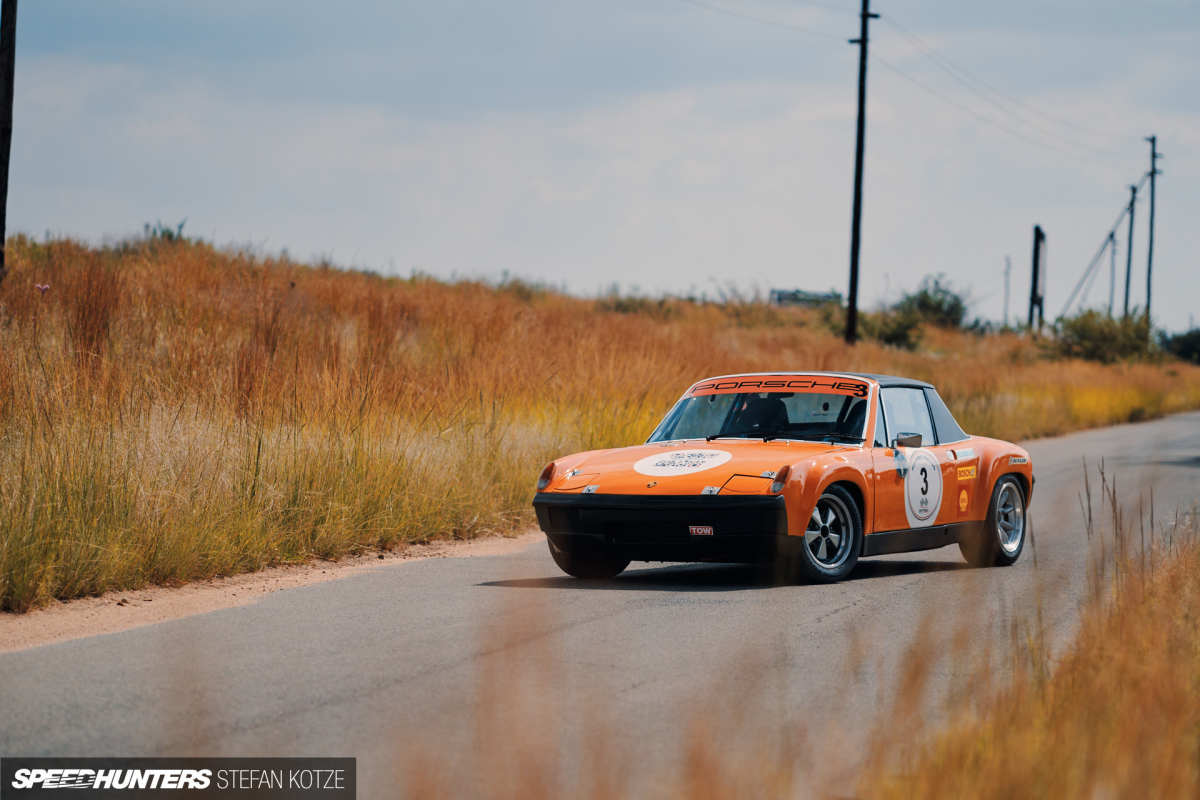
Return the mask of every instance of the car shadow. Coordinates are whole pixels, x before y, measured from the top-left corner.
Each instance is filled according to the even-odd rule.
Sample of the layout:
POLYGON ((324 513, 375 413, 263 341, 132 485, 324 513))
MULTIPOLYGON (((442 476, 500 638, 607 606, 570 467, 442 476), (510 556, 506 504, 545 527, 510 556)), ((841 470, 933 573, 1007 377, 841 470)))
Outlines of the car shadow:
MULTIPOLYGON (((523 589, 550 589, 715 592, 770 588, 791 585, 799 586, 820 584, 789 583, 779 572, 768 565, 722 564, 699 563, 631 569, 612 579, 600 580, 586 580, 563 575, 540 578, 510 579, 480 582, 478 586, 523 589)), ((909 575, 972 569, 967 563, 909 560, 866 560, 860 562, 843 583, 909 575)))

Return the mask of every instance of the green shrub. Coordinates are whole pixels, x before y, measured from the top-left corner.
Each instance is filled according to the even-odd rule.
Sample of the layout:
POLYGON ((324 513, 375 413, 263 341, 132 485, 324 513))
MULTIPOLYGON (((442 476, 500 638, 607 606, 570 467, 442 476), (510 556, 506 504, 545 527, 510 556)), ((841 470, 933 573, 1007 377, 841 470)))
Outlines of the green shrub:
POLYGON ((917 291, 906 294, 893 306, 893 310, 903 315, 946 328, 961 328, 966 315, 967 304, 963 295, 953 290, 943 274, 923 278, 917 291))
POLYGON ((1073 317, 1059 318, 1054 325, 1054 337, 1047 346, 1053 355, 1109 363, 1121 360, 1144 358, 1153 355, 1155 351, 1151 342, 1149 320, 1142 314, 1133 314, 1126 318, 1113 318, 1097 310, 1087 310, 1073 317))
POLYGON ((887 345, 907 350, 915 350, 920 343, 922 331, 921 327, 922 319, 917 313, 910 309, 894 308, 871 313, 860 314, 860 323, 863 335, 887 345))
POLYGON ((1194 328, 1186 332, 1174 335, 1169 335, 1160 332, 1159 341, 1161 348, 1183 360, 1195 363, 1200 363, 1200 328, 1194 328))

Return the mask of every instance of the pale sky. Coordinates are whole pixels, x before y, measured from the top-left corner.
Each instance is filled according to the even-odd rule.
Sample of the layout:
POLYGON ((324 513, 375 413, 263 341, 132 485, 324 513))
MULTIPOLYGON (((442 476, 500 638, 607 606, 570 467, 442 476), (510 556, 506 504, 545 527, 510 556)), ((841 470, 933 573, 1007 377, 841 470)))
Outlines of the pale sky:
MULTIPOLYGON (((367 2, 37 0, 20 4, 9 231, 64 234, 99 242, 138 233, 145 222, 187 220, 185 231, 214 242, 400 274, 498 278, 504 272, 590 294, 614 285, 642 292, 763 292, 774 287, 847 290, 857 53, 858 3, 835 0, 558 0, 367 2)), ((895 296, 937 271, 976 298, 972 313, 997 320, 1003 312, 1003 258, 1013 257, 1011 316, 1024 317, 1033 223, 1043 224, 1049 240, 1048 318, 1055 316, 1149 162, 1146 134, 1158 133, 1164 174, 1159 180, 1153 309, 1158 325, 1185 328, 1200 296, 1200 77, 1200 1, 1174 0, 980 3, 876 0, 871 53, 861 287, 866 307, 895 296)), ((1138 203, 1131 303, 1144 305, 1148 204, 1138 203)), ((1107 304, 1108 259, 1088 299, 1107 304)), ((1121 228, 1118 283, 1123 283, 1126 233, 1121 228)))

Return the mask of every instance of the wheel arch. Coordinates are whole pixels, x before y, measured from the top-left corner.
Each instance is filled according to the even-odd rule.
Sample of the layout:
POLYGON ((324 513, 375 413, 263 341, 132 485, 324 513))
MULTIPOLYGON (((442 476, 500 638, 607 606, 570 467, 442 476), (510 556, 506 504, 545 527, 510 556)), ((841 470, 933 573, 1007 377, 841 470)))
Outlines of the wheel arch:
POLYGON ((1003 479, 1010 476, 1016 479, 1021 489, 1025 502, 1028 503, 1031 491, 1031 484, 1029 479, 1026 475, 1019 471, 1006 471, 999 474, 992 483, 992 488, 991 493, 994 494, 995 488, 999 483, 1003 479))
POLYGON ((866 533, 866 517, 865 495, 861 486, 853 481, 844 478, 830 482, 823 490, 824 491, 836 486, 845 489, 851 496, 855 503, 860 516, 860 524, 862 528, 862 535, 866 533))

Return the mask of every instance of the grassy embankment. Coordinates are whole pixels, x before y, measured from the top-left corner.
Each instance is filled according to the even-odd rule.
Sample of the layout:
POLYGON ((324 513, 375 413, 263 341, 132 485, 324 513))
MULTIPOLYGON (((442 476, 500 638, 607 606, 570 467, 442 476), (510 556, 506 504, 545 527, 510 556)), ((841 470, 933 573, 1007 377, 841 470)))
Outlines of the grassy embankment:
POLYGON ((903 352, 867 342, 849 349, 808 313, 753 304, 632 303, 633 311, 513 284, 502 286, 379 277, 222 252, 203 244, 153 240, 100 250, 61 240, 43 245, 19 238, 10 243, 10 273, 0 290, 0 607, 9 611, 114 588, 185 580, 441 536, 467 537, 526 524, 532 483, 544 462, 563 452, 638 442, 688 383, 710 373, 781 368, 883 370, 934 380, 968 431, 1020 439, 1200 407, 1200 369, 1175 363, 1104 366, 1078 361, 1047 361, 1023 338, 929 331, 920 352, 903 352))

